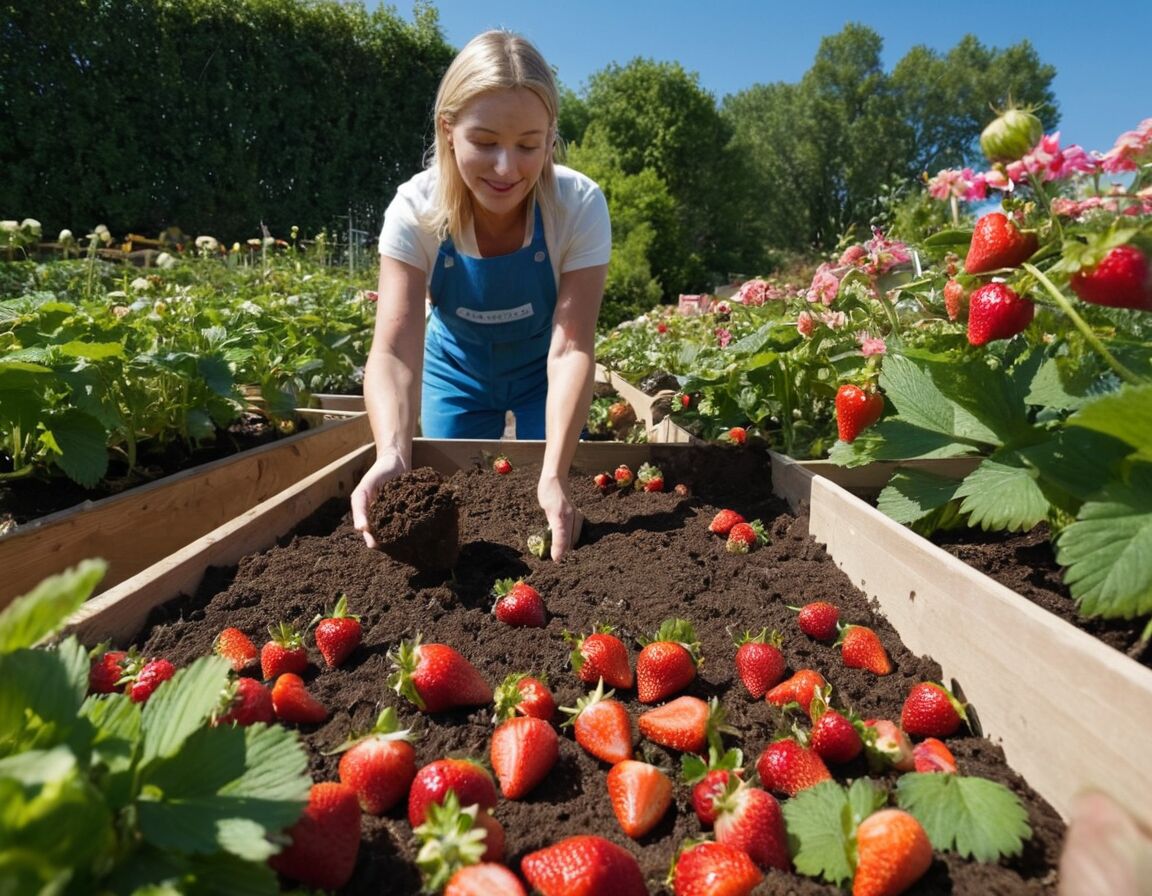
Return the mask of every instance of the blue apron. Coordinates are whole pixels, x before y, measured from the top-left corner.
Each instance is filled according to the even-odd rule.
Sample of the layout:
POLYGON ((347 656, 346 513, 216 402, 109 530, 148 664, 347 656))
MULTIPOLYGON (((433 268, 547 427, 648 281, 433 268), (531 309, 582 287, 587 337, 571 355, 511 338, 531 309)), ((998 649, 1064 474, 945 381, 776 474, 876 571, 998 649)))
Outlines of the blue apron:
POLYGON ((430 285, 432 309, 427 328, 422 390, 421 430, 423 437, 453 439, 499 439, 504 431, 506 410, 516 415, 516 432, 519 439, 543 439, 547 375, 546 365, 557 295, 556 281, 547 249, 539 206, 534 210, 534 233, 529 245, 507 255, 479 259, 458 253, 450 237, 440 247, 430 285))

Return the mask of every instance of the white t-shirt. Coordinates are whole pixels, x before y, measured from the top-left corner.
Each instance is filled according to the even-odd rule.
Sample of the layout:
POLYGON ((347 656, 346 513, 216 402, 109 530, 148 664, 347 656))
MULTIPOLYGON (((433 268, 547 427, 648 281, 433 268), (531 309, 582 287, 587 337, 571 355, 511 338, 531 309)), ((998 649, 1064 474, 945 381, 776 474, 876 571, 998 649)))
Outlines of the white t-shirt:
MULTIPOLYGON (((557 282, 561 273, 609 263, 611 250, 611 228, 606 200, 599 186, 587 176, 565 166, 555 165, 558 207, 554 216, 542 208, 546 243, 557 282)), ((401 185, 387 210, 379 241, 379 253, 424 270, 430 281, 440 244, 436 236, 421 225, 422 214, 430 208, 434 197, 435 171, 426 168, 401 185)), ((470 229, 456 241, 457 252, 478 257, 474 234, 470 229)), ((531 241, 531 219, 529 219, 525 245, 531 241)))

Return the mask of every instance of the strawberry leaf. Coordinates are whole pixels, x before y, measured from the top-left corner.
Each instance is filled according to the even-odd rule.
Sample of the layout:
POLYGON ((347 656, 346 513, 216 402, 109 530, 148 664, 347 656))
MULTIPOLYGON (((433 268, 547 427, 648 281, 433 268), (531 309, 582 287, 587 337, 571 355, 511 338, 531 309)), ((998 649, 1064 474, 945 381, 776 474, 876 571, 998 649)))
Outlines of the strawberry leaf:
POLYGON ((144 705, 143 711, 141 767, 146 770, 154 760, 175 755, 189 736, 201 728, 218 704, 220 693, 227 683, 230 666, 222 657, 214 655, 197 659, 188 667, 178 670, 171 680, 162 683, 144 705))
POLYGON ((894 474, 887 485, 878 496, 877 509, 899 523, 908 524, 916 522, 941 509, 954 499, 960 482, 955 479, 944 477, 914 469, 903 469, 894 474))
POLYGON ((67 618, 86 601, 106 572, 107 563, 99 559, 88 559, 62 573, 46 578, 29 593, 14 600, 0 613, 0 654, 31 646, 58 630, 67 618))
POLYGON ((900 807, 914 815, 923 826, 934 848, 938 850, 954 850, 962 856, 984 862, 993 862, 1001 857, 1018 855, 1031 834, 1026 811, 1013 793, 1001 784, 983 778, 946 774, 913 772, 902 775, 897 783, 897 801, 900 807))
POLYGON ((842 886, 855 874, 854 834, 857 823, 885 802, 886 793, 867 779, 858 779, 847 789, 832 781, 826 781, 804 790, 781 804, 788 834, 790 850, 797 872, 842 886))
POLYGON ((1132 469, 1129 482, 1113 482, 1094 499, 1084 504, 1076 521, 1061 531, 1057 541, 1057 564, 1066 567, 1065 580, 1083 615, 1110 618, 1130 618, 1152 614, 1152 566, 1146 560, 1152 553, 1152 464, 1137 464, 1132 469))
POLYGON ((961 512, 969 515, 969 524, 989 530, 1026 531, 1046 518, 1050 503, 1038 484, 1036 471, 1026 464, 1016 451, 1000 451, 985 460, 962 481, 955 494, 962 499, 961 512))
POLYGON ((1068 425, 1086 428, 1116 437, 1135 449, 1137 460, 1152 461, 1152 385, 1126 386, 1113 394, 1100 398, 1085 406, 1068 420, 1068 425))
MULTIPOLYGON (((900 418, 910 425, 978 446, 998 445, 1003 443, 995 431, 952 399, 952 395, 960 393, 963 389, 980 388, 966 383, 949 389, 949 395, 944 393, 933 376, 927 361, 894 354, 886 358, 881 372, 880 385, 886 397, 896 409, 900 418)), ((951 364, 951 370, 958 375, 961 365, 951 364)))

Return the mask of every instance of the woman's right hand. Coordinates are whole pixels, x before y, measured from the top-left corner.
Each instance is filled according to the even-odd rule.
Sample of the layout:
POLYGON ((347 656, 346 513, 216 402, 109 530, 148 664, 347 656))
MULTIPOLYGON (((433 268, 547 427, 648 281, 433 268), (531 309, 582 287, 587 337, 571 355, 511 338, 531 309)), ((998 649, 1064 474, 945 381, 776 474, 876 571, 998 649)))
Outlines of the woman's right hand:
POLYGON ((400 455, 394 452, 389 452, 378 456, 374 463, 363 476, 351 495, 351 505, 354 528, 362 533, 366 544, 369 548, 376 549, 379 545, 371 533, 369 519, 369 510, 374 499, 384 483, 407 472, 408 466, 400 455))

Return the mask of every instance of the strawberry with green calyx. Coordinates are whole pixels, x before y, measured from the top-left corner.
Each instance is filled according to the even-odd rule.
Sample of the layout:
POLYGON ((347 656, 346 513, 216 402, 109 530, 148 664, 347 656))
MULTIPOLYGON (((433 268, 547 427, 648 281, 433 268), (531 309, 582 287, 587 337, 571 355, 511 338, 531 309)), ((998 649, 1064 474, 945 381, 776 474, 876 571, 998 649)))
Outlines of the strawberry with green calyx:
POLYGON ((363 812, 375 816, 383 815, 406 796, 416 773, 415 751, 413 745, 415 735, 411 729, 401 728, 395 709, 388 707, 381 712, 372 728, 351 738, 325 755, 342 754, 338 764, 338 779, 353 788, 363 812))
POLYGON ((875 423, 882 416, 885 405, 883 395, 871 387, 864 387, 851 383, 846 383, 839 386, 834 401, 835 414, 839 439, 846 443, 851 443, 866 429, 875 423))
POLYGON ((968 342, 974 346, 984 345, 991 341, 1011 338, 1026 330, 1034 318, 1035 306, 1029 299, 1020 296, 1007 284, 1000 282, 991 282, 974 290, 969 297, 969 312, 967 328, 968 342))
POLYGON ((506 475, 512 472, 513 467, 511 462, 507 456, 503 455, 496 456, 492 463, 492 467, 495 473, 499 475, 506 475))
POLYGON ((442 891, 454 874, 462 868, 480 863, 488 847, 488 831, 478 820, 479 813, 486 811, 475 805, 462 806, 456 793, 448 792, 442 802, 428 805, 425 821, 414 828, 413 833, 420 843, 415 862, 420 870, 425 892, 434 893, 442 891))
POLYGON ((604 681, 600 680, 595 690, 579 699, 574 707, 560 707, 561 711, 570 715, 562 727, 572 727, 575 740, 590 755, 611 765, 634 757, 633 735, 631 718, 625 705, 613 697, 614 691, 604 692, 604 681))
POLYGON ((604 493, 611 491, 617 486, 614 477, 609 472, 599 472, 593 476, 593 481, 598 490, 604 493))
POLYGON ((948 319, 953 322, 966 320, 968 305, 968 294, 963 284, 953 278, 948 280, 943 288, 943 296, 948 319))
POLYGON ((742 515, 736 511, 731 509, 722 509, 714 516, 709 525, 709 530, 711 533, 727 537, 732 528, 739 523, 745 523, 746 519, 742 515))
POLYGON ((314 628, 314 639, 317 647, 329 668, 336 668, 342 665, 360 644, 362 639, 362 628, 359 616, 348 613, 348 603, 346 595, 341 594, 333 608, 315 617, 310 626, 314 628))
POLYGON ((735 642, 737 649, 734 660, 738 676, 752 698, 758 700, 764 697, 767 691, 782 681, 786 673, 786 660, 780 648, 783 642, 782 634, 774 630, 770 635, 766 627, 754 634, 747 629, 735 642))
POLYGON ((673 896, 749 896, 763 879, 763 875, 744 850, 717 842, 705 840, 689 844, 678 853, 672 872, 673 896))
POLYGON ((627 464, 619 464, 612 473, 617 486, 621 489, 626 489, 632 486, 635 480, 635 475, 631 469, 627 464))
POLYGON ((670 697, 686 687, 696 678, 698 668, 701 662, 700 645, 693 626, 689 621, 677 618, 670 618, 663 621, 651 640, 644 641, 636 665, 637 696, 641 703, 655 703, 670 697))
POLYGON ((557 711, 556 701, 543 676, 538 677, 522 673, 511 673, 498 685, 494 692, 494 722, 498 723, 519 715, 529 716, 551 722, 557 711))
POLYGON ((863 751, 862 721, 852 713, 846 714, 828 705, 827 691, 817 691, 809 708, 811 728, 806 737, 807 745, 817 753, 826 763, 845 764, 857 758, 863 751))
POLYGON ((682 695, 662 705, 641 713, 637 720, 638 729, 647 740, 673 750, 704 755, 710 746, 719 746, 722 733, 735 733, 724 724, 726 713, 716 697, 706 701, 690 695, 682 695))
POLYGON ((530 716, 516 716, 500 723, 493 732, 490 742, 490 761, 504 798, 515 800, 524 797, 543 781, 557 762, 559 754, 558 737, 550 722, 530 716))
POLYGON ((892 721, 884 719, 868 719, 863 722, 862 737, 869 767, 875 771, 884 771, 890 769, 905 772, 913 770, 914 766, 913 748, 908 736, 892 721))
POLYGON ((767 534, 762 522, 757 519, 750 522, 737 523, 729 530, 725 544, 726 552, 736 554, 746 554, 754 550, 767 541, 767 534))
POLYGON ((214 726, 234 724, 244 727, 258 723, 273 723, 276 717, 270 689, 260 681, 247 677, 239 677, 232 680, 221 694, 221 703, 212 720, 214 726))
POLYGON ((1011 105, 999 113, 981 132, 979 140, 981 148, 988 160, 993 163, 1010 163, 1021 159, 1034 148, 1043 136, 1043 124, 1031 108, 1011 105))
POLYGON ((915 772, 924 773, 935 773, 958 774, 958 767, 955 757, 946 745, 938 739, 933 737, 929 737, 913 746, 913 763, 915 772))
POLYGON ((403 642, 387 654, 393 669, 387 685, 424 712, 436 713, 456 708, 477 706, 489 703, 493 696, 491 687, 472 663, 449 645, 436 643, 422 644, 419 634, 414 640, 403 642))
POLYGON ((632 759, 614 764, 607 774, 606 781, 610 804, 623 832, 632 839, 640 839, 649 833, 663 818, 672 802, 673 786, 667 774, 658 767, 650 763, 632 759))
POLYGON ((546 623, 546 613, 543 600, 538 590, 522 579, 505 578, 496 581, 492 589, 495 600, 492 610, 494 616, 502 623, 516 627, 543 627, 546 623))
POLYGON ((823 642, 830 642, 835 640, 839 633, 839 609, 828 601, 811 601, 799 607, 789 606, 788 608, 797 612, 797 623, 802 632, 815 640, 823 642))
POLYGON ((747 438, 747 430, 743 427, 738 426, 732 427, 720 436, 720 441, 734 445, 745 445, 747 438))
POLYGON ((91 658, 88 694, 102 694, 115 693, 121 691, 125 664, 129 658, 129 653, 125 651, 107 649, 107 643, 93 649, 90 653, 91 658))
POLYGON ((251 638, 241 630, 233 626, 228 626, 221 630, 214 640, 213 649, 216 654, 226 658, 234 671, 241 672, 257 663, 259 659, 259 652, 251 638))
POLYGON ((521 861, 521 871, 534 891, 546 896, 596 896, 601 893, 616 896, 648 896, 648 889, 638 861, 634 855, 623 847, 599 835, 587 834, 571 836, 538 850, 528 853, 521 861))
POLYGON ((1152 311, 1152 268, 1145 253, 1134 245, 1126 243, 1108 248, 1101 257, 1098 252, 1085 252, 1082 257, 1082 266, 1072 274, 1069 284, 1073 292, 1084 302, 1109 307, 1152 311))
POLYGON ((300 675, 308 668, 308 657, 303 634, 300 630, 286 622, 282 621, 275 626, 269 626, 269 639, 261 648, 260 657, 262 678, 266 681, 271 681, 288 672, 300 675))
POLYGON ((408 820, 414 829, 425 822, 430 805, 443 803, 450 793, 454 794, 461 806, 478 806, 483 810, 492 810, 499 800, 495 782, 490 772, 479 763, 471 759, 461 758, 441 758, 427 763, 418 770, 408 791, 408 820))
POLYGON ((953 734, 968 721, 965 704, 943 685, 933 682, 919 682, 911 687, 902 706, 901 717, 901 727, 910 737, 946 737, 953 734))
POLYGON ((765 696, 766 701, 783 709, 792 704, 798 705, 805 713, 809 712, 814 695, 820 690, 829 686, 821 673, 812 669, 799 669, 791 676, 769 690, 765 696))
POLYGON ((707 760, 694 753, 684 753, 681 757, 681 775, 683 782, 691 787, 691 799, 694 810, 702 826, 712 827, 716 816, 716 800, 725 793, 734 778, 741 778, 743 774, 743 752, 738 748, 733 748, 721 753, 718 744, 710 746, 707 760))
POLYGON ((271 689, 273 709, 277 719, 286 722, 298 724, 318 724, 326 720, 329 714, 327 707, 312 695, 299 675, 292 673, 283 673, 276 678, 271 689))
POLYGON ((527 896, 523 885, 513 872, 503 865, 495 862, 480 862, 459 868, 452 876, 443 891, 443 896, 527 896))
POLYGON ((162 683, 172 678, 176 671, 174 664, 166 658, 161 657, 146 659, 132 655, 125 664, 121 681, 126 687, 126 692, 131 700, 136 703, 146 702, 162 683))
POLYGON ((631 666, 627 647, 621 639, 614 634, 614 628, 609 625, 597 625, 589 635, 576 636, 568 632, 564 634, 565 640, 574 645, 570 657, 571 666, 581 681, 591 685, 601 680, 611 688, 631 688, 634 681, 634 674, 631 666))
POLYGON ((792 865, 788 844, 788 837, 780 804, 774 796, 766 790, 734 778, 726 791, 716 802, 716 815, 714 831, 717 842, 743 850, 760 869, 790 870, 792 865))
POLYGON ((269 865, 280 874, 306 886, 326 890, 336 890, 347 884, 353 874, 360 845, 361 812, 354 792, 346 785, 336 782, 314 783, 309 792, 308 801, 301 818, 285 832, 289 843, 281 852, 268 859, 269 865))
POLYGON ((791 737, 784 737, 770 743, 763 749, 756 762, 757 773, 764 787, 770 791, 792 796, 823 781, 831 780, 832 776, 821 757, 813 750, 791 737))
POLYGON ((1038 241, 1035 233, 1021 231, 1014 221, 1002 212, 994 211, 982 216, 976 223, 964 264, 965 272, 970 275, 1017 267, 1028 259, 1037 249, 1038 241))
POLYGON ((642 490, 646 492, 662 492, 664 489, 665 481, 662 471, 650 463, 646 462, 641 464, 636 475, 636 481, 642 490))
POLYGON ((530 534, 526 540, 526 545, 529 553, 539 559, 544 559, 550 555, 552 537, 550 528, 546 528, 540 531, 530 534))
POLYGON ((878 675, 888 675, 892 670, 892 665, 888 654, 874 629, 863 625, 849 624, 842 629, 838 643, 841 649, 841 657, 846 667, 864 669, 878 675))

